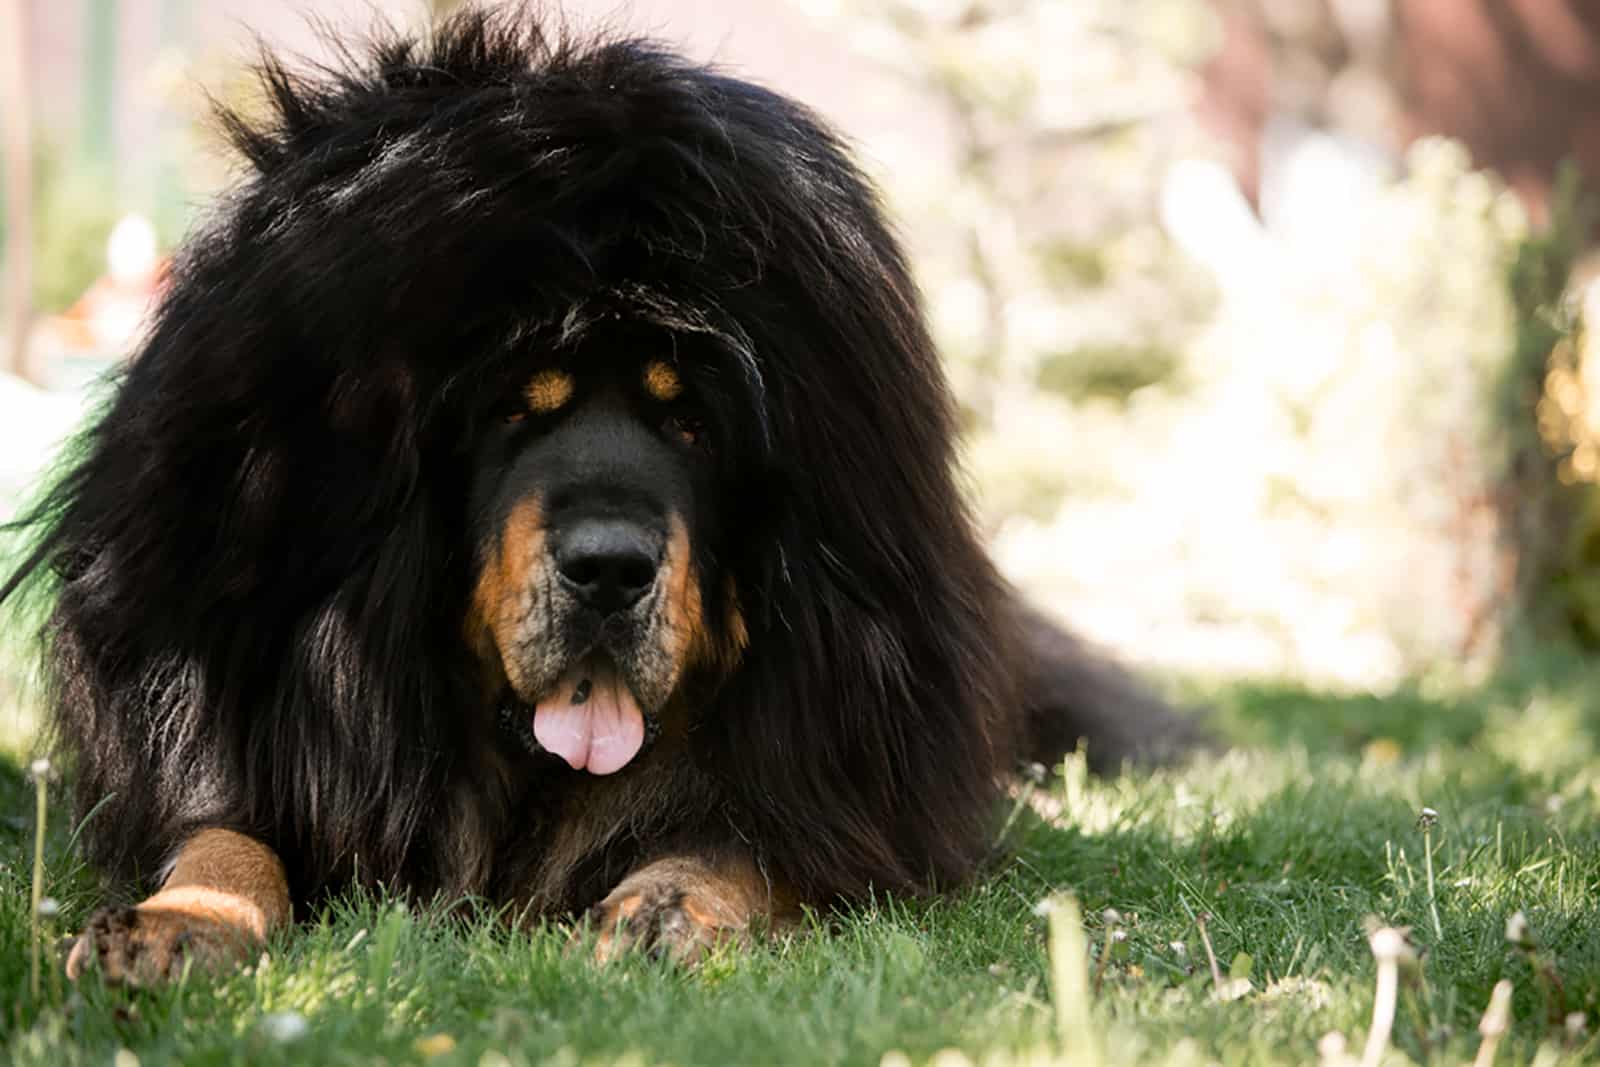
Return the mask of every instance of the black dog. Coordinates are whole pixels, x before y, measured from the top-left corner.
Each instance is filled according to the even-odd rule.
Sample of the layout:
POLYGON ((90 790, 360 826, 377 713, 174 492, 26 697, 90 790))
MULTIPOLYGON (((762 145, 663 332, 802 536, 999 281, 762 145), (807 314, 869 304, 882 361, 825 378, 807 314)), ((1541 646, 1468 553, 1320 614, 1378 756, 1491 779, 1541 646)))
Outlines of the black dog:
POLYGON ((1101 764, 1176 745, 1189 728, 1123 674, 1021 607, 987 558, 952 477, 953 406, 908 273, 874 195, 825 125, 793 101, 637 41, 557 39, 526 14, 464 13, 420 40, 393 36, 338 68, 303 76, 266 64, 273 117, 258 126, 223 115, 252 171, 183 247, 153 328, 70 472, 30 520, 42 531, 36 551, 0 594, 47 570, 55 606, 46 632, 54 725, 72 761, 89 857, 111 876, 162 884, 143 905, 100 913, 69 963, 137 981, 159 980, 185 951, 210 961, 231 957, 321 895, 355 881, 508 902, 519 915, 593 914, 603 955, 633 943, 691 959, 705 944, 877 891, 921 893, 962 883, 990 848, 999 791, 1017 760, 1051 761, 1084 736, 1101 764))

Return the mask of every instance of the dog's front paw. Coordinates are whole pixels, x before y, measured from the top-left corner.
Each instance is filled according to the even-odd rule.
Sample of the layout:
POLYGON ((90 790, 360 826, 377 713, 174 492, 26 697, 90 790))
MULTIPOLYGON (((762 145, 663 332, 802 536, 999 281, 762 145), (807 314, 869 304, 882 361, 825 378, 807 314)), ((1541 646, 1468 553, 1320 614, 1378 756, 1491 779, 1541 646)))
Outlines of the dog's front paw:
POLYGON ((745 938, 747 925, 719 900, 691 887, 676 886, 663 880, 634 888, 621 887, 592 908, 588 917, 598 931, 593 957, 601 964, 629 951, 641 951, 690 965, 698 962, 703 955, 722 940, 745 938))
POLYGON ((595 961, 604 963, 625 952, 642 951, 693 966, 713 947, 727 941, 746 943, 754 931, 768 931, 780 921, 772 890, 750 863, 714 865, 690 857, 659 860, 634 872, 589 911, 588 920, 599 933, 593 949, 595 961))
POLYGON ((93 916, 69 954, 65 969, 72 980, 97 969, 105 981, 139 987, 157 985, 179 977, 188 961, 198 968, 216 971, 239 965, 260 943, 249 931, 216 918, 177 908, 145 905, 137 907, 112 907, 102 909, 93 916))

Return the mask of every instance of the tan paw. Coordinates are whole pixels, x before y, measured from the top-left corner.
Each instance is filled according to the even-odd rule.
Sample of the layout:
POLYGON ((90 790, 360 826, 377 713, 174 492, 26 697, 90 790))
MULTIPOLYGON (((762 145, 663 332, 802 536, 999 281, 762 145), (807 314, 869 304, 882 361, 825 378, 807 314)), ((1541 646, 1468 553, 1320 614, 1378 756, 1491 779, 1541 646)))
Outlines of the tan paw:
POLYGON ((249 932, 201 914, 157 906, 104 908, 95 914, 69 954, 66 966, 68 977, 75 980, 86 973, 98 971, 105 981, 139 987, 156 985, 178 978, 188 961, 202 969, 216 971, 240 965, 260 943, 249 932))
POLYGON ((627 882, 590 910, 589 920, 599 932, 593 952, 596 962, 605 963, 626 952, 642 952, 692 966, 721 941, 746 939, 748 918, 716 896, 706 893, 703 886, 674 884, 671 880, 653 879, 631 889, 627 882))
POLYGON ((715 945, 732 941, 743 944, 791 926, 799 914, 790 894, 775 886, 748 857, 726 855, 713 859, 688 854, 658 859, 634 871, 588 913, 589 924, 598 930, 593 957, 602 964, 626 952, 641 951, 691 966, 699 962, 715 945))

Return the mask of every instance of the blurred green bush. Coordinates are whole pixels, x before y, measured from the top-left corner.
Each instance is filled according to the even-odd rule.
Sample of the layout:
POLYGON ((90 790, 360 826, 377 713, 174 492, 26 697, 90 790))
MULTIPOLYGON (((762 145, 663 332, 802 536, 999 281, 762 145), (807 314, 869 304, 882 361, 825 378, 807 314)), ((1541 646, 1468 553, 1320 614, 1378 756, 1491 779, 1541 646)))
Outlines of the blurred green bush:
POLYGON ((967 413, 969 474, 1002 562, 1020 585, 1097 636, 1156 661, 1203 672, 1301 674, 1370 687, 1422 672, 1478 672, 1538 619, 1599 629, 1600 552, 1600 505, 1588 505, 1535 416, 1551 365, 1573 330, 1567 279, 1588 231, 1573 188, 1550 230, 1534 233, 1515 197, 1450 141, 1430 140, 1375 168, 1350 143, 1311 130, 1322 171, 1299 188, 1298 217, 1258 218, 1217 191, 1228 183, 1194 117, 1195 67, 1217 40, 1211 6, 1199 0, 1020 4, 991 0, 835 0, 828 15, 866 54, 940 104, 950 143, 874 141, 882 182, 911 239, 933 322, 967 413), (1213 244, 1203 263, 1181 251, 1171 224, 1183 213, 1213 244), (1174 201, 1173 179, 1197 160, 1209 181, 1200 200, 1174 201))
MULTIPOLYGON (((34 300, 37 313, 57 313, 71 305, 106 268, 106 239, 122 212, 113 172, 90 163, 48 143, 36 151, 34 180, 34 300)), ((3 217, 0 217, 0 244, 7 240, 3 217)))

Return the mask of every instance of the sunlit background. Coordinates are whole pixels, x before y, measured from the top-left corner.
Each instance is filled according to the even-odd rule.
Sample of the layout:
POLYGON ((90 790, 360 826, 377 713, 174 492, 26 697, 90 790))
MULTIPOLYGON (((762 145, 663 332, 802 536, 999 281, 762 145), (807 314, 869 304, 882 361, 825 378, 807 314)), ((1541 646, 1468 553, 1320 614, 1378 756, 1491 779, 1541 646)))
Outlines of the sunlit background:
MULTIPOLYGON (((1377 692, 1417 677, 1474 678, 1519 644, 1600 636, 1600 499, 1600 366, 1579 325, 1585 305, 1600 303, 1585 256, 1590 228, 1580 175, 1600 168, 1600 7, 1557 0, 567 0, 568 20, 650 34, 805 100, 845 130, 885 192, 911 251, 965 413, 967 476, 998 557, 1014 581, 1086 633, 1152 667, 1199 678, 1276 677, 1377 692)), ((58 443, 81 419, 100 376, 131 352, 170 251, 233 167, 206 123, 208 96, 248 105, 254 37, 313 59, 327 52, 314 23, 357 32, 379 15, 407 24, 430 17, 427 5, 369 0, 0 0, 6 302, 0 368, 0 514, 24 500, 58 443)))

